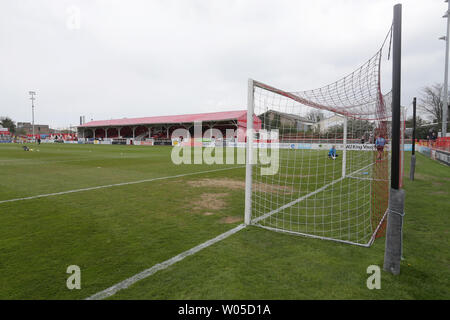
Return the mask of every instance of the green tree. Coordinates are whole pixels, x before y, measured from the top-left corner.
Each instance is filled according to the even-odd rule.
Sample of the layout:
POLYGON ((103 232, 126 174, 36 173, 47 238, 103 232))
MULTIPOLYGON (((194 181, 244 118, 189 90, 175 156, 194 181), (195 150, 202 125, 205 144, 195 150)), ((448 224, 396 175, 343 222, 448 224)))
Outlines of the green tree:
POLYGON ((270 126, 269 113, 268 111, 267 111, 262 114, 258 116, 260 118, 261 122, 262 128, 268 130, 270 126))
POLYGON ((0 120, 0 125, 5 128, 9 128, 7 129, 13 134, 15 133, 16 129, 16 125, 14 121, 11 118, 7 117, 1 117, 0 120))
MULTIPOLYGON (((438 129, 438 125, 435 125, 435 128, 431 125, 429 124, 423 119, 419 116, 416 116, 416 139, 426 139, 430 128, 433 129, 438 129)), ((405 121, 405 124, 406 128, 413 128, 413 118, 411 117, 405 121)), ((412 129, 411 131, 411 137, 412 135, 412 129)))
MULTIPOLYGON (((367 139, 367 134, 373 131, 375 126, 374 123, 366 120, 352 119, 347 120, 347 138, 353 138, 358 139, 363 137, 363 136, 367 139)), ((330 127, 325 131, 324 136, 335 135, 338 137, 343 137, 343 124, 341 123, 330 127)))
POLYGON ((316 109, 312 110, 306 115, 306 119, 310 120, 314 122, 318 122, 324 119, 325 118, 324 113, 320 110, 314 110, 316 109))
POLYGON ((276 113, 275 112, 273 120, 271 122, 271 128, 274 129, 281 129, 281 123, 280 114, 276 113))

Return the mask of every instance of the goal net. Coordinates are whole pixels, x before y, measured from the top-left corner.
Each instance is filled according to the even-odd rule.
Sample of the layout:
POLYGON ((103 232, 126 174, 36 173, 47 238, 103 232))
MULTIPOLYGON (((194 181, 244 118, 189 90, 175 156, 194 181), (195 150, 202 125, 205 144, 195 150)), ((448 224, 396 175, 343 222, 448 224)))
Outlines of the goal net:
POLYGON ((261 120, 261 127, 247 135, 248 160, 246 182, 246 223, 272 230, 366 246, 370 246, 376 238, 384 234, 386 210, 388 206, 390 170, 390 153, 391 93, 381 93, 380 77, 380 67, 386 40, 380 50, 358 69, 334 83, 314 90, 302 91, 285 91, 257 81, 249 80, 249 117, 255 115, 261 120), (277 155, 278 163, 275 170, 267 173, 267 163, 260 161, 267 154, 277 155))

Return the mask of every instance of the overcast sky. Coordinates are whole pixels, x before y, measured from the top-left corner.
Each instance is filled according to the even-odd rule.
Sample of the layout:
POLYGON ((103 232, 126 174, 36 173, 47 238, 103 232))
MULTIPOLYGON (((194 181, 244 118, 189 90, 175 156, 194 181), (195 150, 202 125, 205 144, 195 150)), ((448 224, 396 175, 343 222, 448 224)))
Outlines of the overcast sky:
MULTIPOLYGON (((247 79, 252 78, 289 91, 312 89, 333 82, 358 67, 378 50, 392 22, 393 5, 400 1, 382 0, 312 0, 308 1, 252 0, 145 0, 98 1, 26 0, 1 0, 0 8, 0 116, 9 116, 15 121, 31 121, 31 110, 28 90, 37 91, 36 110, 36 123, 60 127, 78 124, 80 114, 95 120, 245 109, 247 96, 247 79)), ((403 45, 402 104, 409 106, 413 97, 425 86, 444 81, 445 42, 437 40, 446 31, 446 19, 441 18, 448 6, 443 0, 404 0, 403 5, 403 45)))

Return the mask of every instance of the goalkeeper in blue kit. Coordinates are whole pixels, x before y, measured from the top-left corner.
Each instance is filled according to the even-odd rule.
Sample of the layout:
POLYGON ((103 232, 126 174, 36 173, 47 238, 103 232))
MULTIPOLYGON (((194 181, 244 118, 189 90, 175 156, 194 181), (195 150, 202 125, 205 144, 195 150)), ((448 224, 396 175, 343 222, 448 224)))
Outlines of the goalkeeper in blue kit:
POLYGON ((333 145, 329 151, 328 154, 328 158, 331 159, 335 160, 338 156, 335 146, 333 145))

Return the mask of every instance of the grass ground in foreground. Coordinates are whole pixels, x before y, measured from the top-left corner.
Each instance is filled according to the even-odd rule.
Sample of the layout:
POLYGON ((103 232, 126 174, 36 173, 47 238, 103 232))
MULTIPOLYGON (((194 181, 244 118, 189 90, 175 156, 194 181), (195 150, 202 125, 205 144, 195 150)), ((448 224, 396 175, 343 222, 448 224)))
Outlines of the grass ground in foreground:
MULTIPOLYGON (((244 169, 236 167, 231 170, 201 173, 196 175, 16 202, 0 203, 0 299, 81 299, 91 295, 216 236, 242 222, 244 169), (82 290, 66 289, 66 267, 73 264, 80 265, 82 272, 82 290)), ((358 299, 364 298, 385 299, 450 299, 449 209, 450 169, 418 154, 416 181, 412 182, 405 178, 406 200, 404 260, 402 264, 402 273, 398 278, 382 273, 382 289, 369 291, 366 287, 366 267, 372 264, 383 265, 384 239, 380 239, 369 249, 277 233, 250 227, 118 293, 113 299, 358 299)), ((38 152, 24 152, 19 145, 0 145, 0 200, 109 184, 219 169, 225 166, 195 165, 173 165, 170 160, 171 147, 157 147, 84 145, 41 145, 38 152)), ((407 156, 405 173, 409 170, 407 156)))
MULTIPOLYGON (((367 277, 366 268, 370 265, 377 265, 382 268, 384 253, 384 238, 380 239, 370 248, 364 248, 325 241, 287 235, 268 231, 253 227, 247 228, 231 237, 152 276, 115 295, 112 299, 450 299, 450 193, 450 168, 418 154, 417 159, 416 181, 412 182, 405 178, 406 200, 404 234, 404 255, 399 276, 394 276, 382 271, 381 290, 369 290, 366 286, 367 277)), ((405 173, 409 173, 409 153, 405 161, 405 173)))

